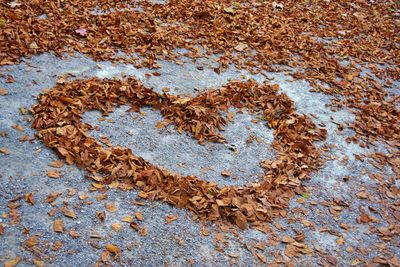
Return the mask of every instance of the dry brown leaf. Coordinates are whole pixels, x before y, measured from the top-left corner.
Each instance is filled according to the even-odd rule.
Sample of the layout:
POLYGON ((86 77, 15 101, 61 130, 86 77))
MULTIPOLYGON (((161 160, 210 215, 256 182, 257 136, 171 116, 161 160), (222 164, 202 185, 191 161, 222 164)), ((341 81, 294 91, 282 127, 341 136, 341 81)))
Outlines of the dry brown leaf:
POLYGON ((16 124, 17 125, 12 125, 11 127, 16 130, 20 132, 23 132, 25 130, 23 126, 16 124))
POLYGON ((178 215, 167 215, 165 218, 165 223, 168 224, 169 224, 178 219, 178 215))
POLYGON ((61 177, 62 177, 62 173, 58 170, 54 169, 50 170, 47 171, 47 176, 51 178, 57 179, 61 177))
POLYGON ((64 166, 64 162, 60 160, 57 160, 53 161, 48 165, 54 168, 60 168, 64 166))
POLYGON ((40 260, 34 259, 33 261, 36 267, 44 267, 45 266, 45 262, 40 260))
POLYGON ((258 259, 262 261, 264 263, 268 262, 267 261, 266 255, 265 257, 264 255, 260 253, 256 253, 258 259))
POLYGON ((4 96, 8 94, 9 92, 5 89, 1 89, 0 87, 0 96, 4 96))
POLYGON ((106 247, 107 251, 109 251, 111 253, 115 254, 115 256, 118 256, 121 252, 120 248, 117 245, 113 244, 107 244, 106 247))
POLYGON ((10 152, 7 148, 0 148, 0 153, 3 154, 7 155, 11 153, 10 152))
POLYGON ((118 232, 122 229, 122 225, 119 223, 112 223, 112 225, 111 226, 114 231, 118 232))
POLYGON ((39 242, 38 237, 35 235, 31 236, 30 236, 26 242, 23 244, 28 247, 32 247, 36 246, 39 242))
POLYGON ((139 230, 139 234, 142 236, 146 236, 148 233, 148 229, 145 227, 144 227, 139 230))
POLYGON ((133 217, 131 216, 126 216, 123 218, 122 219, 123 222, 128 222, 129 223, 133 221, 133 217))
POLYGON ((341 236, 336 240, 336 243, 339 245, 343 245, 345 242, 344 238, 341 236))
POLYGON ((232 175, 231 172, 227 171, 228 170, 223 170, 222 172, 221 170, 221 175, 224 176, 226 176, 227 177, 232 175))
POLYGON ((248 45, 244 43, 242 43, 238 44, 236 47, 235 45, 235 50, 241 52, 248 48, 248 45))
POLYGON ((114 202, 110 202, 112 203, 107 203, 105 206, 106 210, 109 212, 116 212, 118 209, 118 207, 116 203, 114 202))
POLYGON ((77 218, 77 216, 73 210, 69 209, 65 206, 62 206, 60 209, 60 210, 64 216, 75 219, 77 218))
POLYGON ((286 235, 282 237, 281 241, 284 243, 292 243, 296 241, 291 237, 286 235))
POLYGON ((17 266, 20 261, 20 257, 18 256, 15 257, 15 258, 9 261, 5 262, 4 263, 4 267, 13 267, 17 266))
POLYGON ((56 219, 55 221, 54 219, 53 228, 54 232, 62 233, 64 230, 63 221, 60 219, 56 219))

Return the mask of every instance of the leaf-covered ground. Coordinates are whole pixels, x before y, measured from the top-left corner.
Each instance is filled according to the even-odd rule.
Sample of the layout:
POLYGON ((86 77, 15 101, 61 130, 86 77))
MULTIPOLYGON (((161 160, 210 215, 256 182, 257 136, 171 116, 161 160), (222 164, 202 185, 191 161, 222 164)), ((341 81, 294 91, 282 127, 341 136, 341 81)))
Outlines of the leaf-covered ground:
POLYGON ((0 4, 0 102, 2 108, 0 130, 1 192, 0 259, 6 266, 25 265, 192 265, 399 265, 399 158, 400 134, 399 111, 399 40, 400 16, 398 3, 389 1, 169 1, 165 3, 142 1, 37 1, 5 1, 0 4))

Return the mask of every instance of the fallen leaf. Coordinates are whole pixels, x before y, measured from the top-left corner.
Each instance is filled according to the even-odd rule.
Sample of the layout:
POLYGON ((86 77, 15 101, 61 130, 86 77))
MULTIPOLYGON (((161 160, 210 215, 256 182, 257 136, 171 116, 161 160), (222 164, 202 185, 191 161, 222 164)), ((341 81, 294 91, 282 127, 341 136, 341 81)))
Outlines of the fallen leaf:
POLYGON ((55 169, 53 170, 49 170, 47 171, 47 175, 48 177, 56 179, 62 177, 62 175, 60 171, 55 169))
POLYGON ((221 170, 221 175, 224 176, 229 177, 227 176, 231 176, 231 172, 224 170, 222 172, 221 170))
POLYGON ((224 11, 229 14, 234 14, 235 12, 235 10, 234 9, 230 7, 226 7, 225 9, 224 7, 224 11))
POLYGON ((30 42, 29 48, 32 49, 38 49, 39 47, 36 42, 32 42, 31 44, 30 42))
POLYGON ((118 232, 122 229, 122 225, 119 223, 112 223, 112 225, 111 226, 114 231, 118 232))
POLYGON ((4 96, 8 94, 9 92, 5 89, 0 89, 0 96, 4 96))
POLYGON ((11 153, 10 152, 7 148, 0 148, 0 153, 3 154, 7 155, 11 153))
POLYGON ((17 255, 15 258, 11 260, 4 263, 4 267, 14 267, 19 263, 20 259, 19 255, 18 257, 17 255))
POLYGON ((144 218, 142 214, 142 212, 137 212, 136 211, 135 216, 137 219, 137 220, 142 221, 144 220, 144 218))
POLYGON ((30 236, 26 242, 23 244, 28 247, 32 247, 36 246, 39 242, 38 237, 35 235, 31 236, 30 236))
POLYGON ((131 216, 126 216, 123 218, 122 219, 123 222, 128 222, 129 223, 133 221, 133 217, 131 216))
POLYGON ((62 206, 60 209, 60 210, 64 216, 75 219, 76 217, 77 219, 77 216, 73 210, 69 209, 65 206, 62 206))
POLYGON ((76 33, 83 37, 87 36, 87 30, 83 28, 78 28, 80 29, 75 30, 76 33))
POLYGON ((29 193, 24 196, 27 203, 32 204, 30 205, 34 205, 35 201, 34 198, 33 193, 29 193))
POLYGON ((45 264, 44 261, 34 259, 33 261, 36 267, 44 267, 45 264))
POLYGON ((54 232, 62 233, 64 230, 63 221, 60 219, 56 219, 55 221, 54 219, 53 228, 54 232))
POLYGON ((248 48, 248 45, 244 43, 242 43, 238 44, 236 47, 235 45, 235 50, 241 52, 248 48))
POLYGON ((116 245, 112 244, 107 244, 106 247, 107 251, 109 251, 111 253, 115 254, 115 256, 118 256, 121 252, 120 248, 116 245))
POLYGON ((146 227, 144 227, 139 230, 139 234, 142 236, 146 236, 148 233, 148 231, 146 227))
POLYGON ((282 237, 281 241, 284 243, 292 243, 296 241, 291 237, 286 235, 282 237))
POLYGON ((55 201, 58 197, 58 196, 62 194, 62 192, 53 192, 55 193, 50 193, 47 197, 45 201, 47 203, 51 203, 55 201))
POLYGON ((112 203, 107 203, 105 206, 106 210, 109 212, 116 212, 118 209, 118 207, 116 203, 114 202, 110 202, 112 203))
POLYGON ((24 142, 29 140, 29 135, 25 134, 27 135, 23 135, 20 139, 19 137, 19 142, 24 142))
POLYGON ((71 230, 67 233, 73 238, 77 238, 81 236, 79 233, 74 230, 71 230))
POLYGON ((23 132, 25 130, 21 125, 15 124, 16 125, 12 125, 11 127, 16 130, 20 132, 23 132))
POLYGON ((171 223, 176 220, 178 219, 178 215, 167 215, 165 218, 165 223, 167 224, 171 223))
POLYGON ((101 211, 96 211, 96 217, 102 222, 104 222, 106 218, 106 213, 104 211, 100 212, 101 211))
POLYGON ((336 240, 336 243, 339 245, 343 245, 345 242, 344 238, 342 236, 340 237, 336 240))
POLYGON ((256 253, 256 254, 258 258, 259 259, 264 263, 268 262, 267 261, 266 255, 265 257, 264 255, 260 253, 256 253))
POLYGON ((53 161, 48 165, 54 168, 60 168, 64 166, 64 162, 61 160, 57 160, 53 161))

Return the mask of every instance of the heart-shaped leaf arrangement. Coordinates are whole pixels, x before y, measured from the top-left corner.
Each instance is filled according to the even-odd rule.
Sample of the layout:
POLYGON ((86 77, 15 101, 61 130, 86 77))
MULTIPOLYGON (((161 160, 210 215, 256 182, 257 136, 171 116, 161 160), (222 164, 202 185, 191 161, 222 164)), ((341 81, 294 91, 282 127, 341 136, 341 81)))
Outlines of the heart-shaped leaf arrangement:
POLYGON ((140 189, 140 197, 168 202, 179 207, 185 207, 202 218, 212 220, 227 220, 243 228, 250 226, 257 228, 274 217, 285 216, 288 203, 296 192, 301 192, 301 181, 320 166, 319 151, 312 142, 326 138, 326 130, 317 128, 305 115, 296 114, 291 100, 284 94, 279 94, 277 85, 260 85, 253 81, 241 82, 232 82, 221 88, 206 91, 190 99, 167 94, 158 94, 150 89, 146 88, 133 78, 121 80, 102 80, 101 79, 80 80, 57 86, 47 93, 39 96, 39 103, 33 107, 35 119, 32 126, 39 131, 38 136, 49 147, 53 148, 70 164, 74 164, 86 170, 106 185, 118 179, 121 189, 140 189), (200 142, 209 141, 224 142, 224 138, 219 132, 227 122, 225 115, 229 107, 244 108, 251 112, 259 112, 275 132, 273 146, 277 151, 278 156, 273 160, 264 160, 260 163, 265 169, 265 175, 262 183, 253 183, 245 187, 233 186, 220 187, 215 183, 203 180, 193 176, 183 177, 153 165, 143 159, 132 154, 130 149, 118 147, 106 147, 88 135, 91 125, 82 123, 82 114, 89 110, 98 110, 105 114, 112 112, 114 107, 130 103, 132 111, 137 111, 144 106, 150 106, 159 110, 165 119, 165 124, 173 123, 179 132, 187 131, 200 142))

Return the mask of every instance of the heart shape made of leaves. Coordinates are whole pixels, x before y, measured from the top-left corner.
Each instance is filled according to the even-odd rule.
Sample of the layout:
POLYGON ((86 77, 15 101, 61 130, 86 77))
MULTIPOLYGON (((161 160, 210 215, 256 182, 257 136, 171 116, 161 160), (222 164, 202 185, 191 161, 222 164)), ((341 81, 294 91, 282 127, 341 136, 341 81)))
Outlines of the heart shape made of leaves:
POLYGON ((32 126, 39 131, 37 135, 48 147, 52 148, 70 164, 74 164, 86 170, 98 181, 109 184, 118 179, 121 189, 140 189, 139 197, 163 201, 179 207, 185 207, 202 218, 212 220, 226 220, 235 224, 241 228, 245 228, 249 225, 256 228, 260 227, 266 222, 277 216, 285 216, 288 203, 295 193, 301 192, 301 180, 308 178, 310 173, 318 168, 321 163, 319 151, 313 142, 326 139, 326 130, 317 128, 306 115, 300 115, 295 112, 292 101, 284 94, 278 94, 279 86, 266 84, 260 85, 254 81, 240 82, 232 82, 220 88, 205 91, 192 98, 157 93, 143 86, 135 78, 104 80, 94 78, 87 80, 78 80, 55 87, 48 92, 39 96, 39 103, 32 108, 35 119, 32 126), (244 186, 226 186, 221 188, 214 182, 206 181, 193 176, 182 176, 156 166, 135 155, 128 148, 104 146, 87 133, 93 127, 82 122, 82 114, 89 110, 98 110, 105 114, 112 112, 115 106, 130 103, 132 111, 139 111, 142 106, 149 106, 159 110, 165 119, 164 124, 174 123, 179 133, 186 131, 201 143, 206 141, 225 142, 224 137, 219 132, 227 122, 223 111, 227 111, 229 107, 245 108, 250 112, 261 112, 269 127, 274 129, 274 141, 272 145, 278 152, 277 158, 270 160, 264 160, 260 163, 265 170, 264 181, 244 186))

